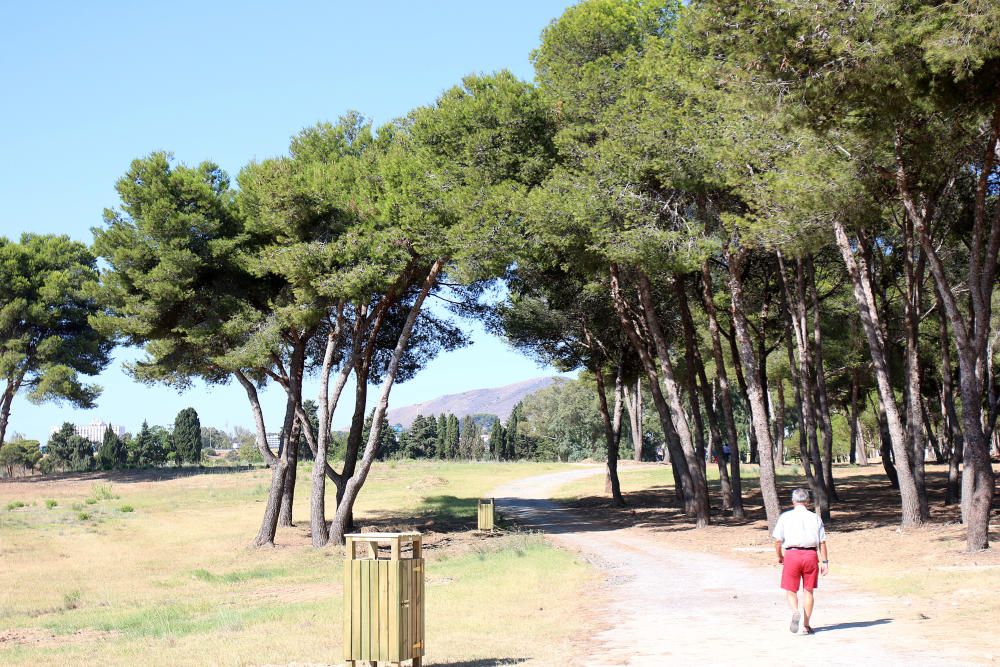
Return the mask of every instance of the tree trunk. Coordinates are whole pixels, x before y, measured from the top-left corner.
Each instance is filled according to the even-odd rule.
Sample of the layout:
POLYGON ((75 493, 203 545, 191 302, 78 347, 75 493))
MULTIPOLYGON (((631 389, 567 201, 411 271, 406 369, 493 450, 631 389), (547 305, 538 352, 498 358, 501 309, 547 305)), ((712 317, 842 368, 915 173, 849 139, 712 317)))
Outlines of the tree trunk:
POLYGON ((804 263, 801 258, 796 260, 794 289, 789 283, 782 254, 778 252, 778 257, 782 283, 785 294, 785 300, 795 342, 797 375, 801 400, 801 431, 805 433, 808 444, 808 452, 803 452, 803 466, 808 459, 812 466, 812 472, 806 471, 815 502, 824 521, 830 520, 829 498, 826 483, 826 476, 817 435, 817 417, 819 410, 813 401, 816 395, 813 383, 814 376, 811 349, 808 334, 807 313, 804 263))
POLYGON ((907 527, 923 524, 917 488, 909 461, 908 453, 890 379, 887 358, 878 315, 872 294, 868 270, 863 258, 859 261, 855 256, 842 223, 836 221, 834 227, 837 243, 848 270, 874 367, 880 403, 886 419, 885 424, 897 466, 895 470, 900 490, 902 513, 902 526, 907 527))
POLYGON ((785 411, 786 407, 784 389, 784 378, 779 378, 775 384, 777 399, 777 403, 773 412, 775 420, 775 459, 776 465, 784 465, 785 459, 784 438, 785 440, 785 411))
POLYGON ((287 464, 282 491, 282 498, 279 513, 278 525, 284 527, 293 527, 293 503, 297 471, 298 453, 298 444, 301 429, 299 420, 297 418, 293 423, 291 434, 286 441, 286 458, 287 464))
POLYGON ((740 450, 733 408, 732 397, 722 348, 710 268, 707 259, 702 266, 702 292, 703 304, 707 315, 712 346, 713 359, 716 365, 716 375, 720 390, 720 400, 725 428, 725 437, 730 447, 730 476, 732 491, 732 505, 734 518, 742 519, 745 515, 743 504, 739 454, 740 450))
POLYGON ((929 518, 929 509, 927 500, 925 478, 925 434, 923 429, 919 353, 919 340, 920 284, 923 272, 922 268, 915 271, 913 264, 913 242, 910 224, 904 220, 904 269, 906 294, 904 299, 905 369, 906 426, 911 456, 910 461, 917 491, 921 517, 925 520, 929 518))
POLYGON ((633 447, 633 461, 638 462, 642 461, 643 442, 642 413, 641 378, 636 377, 634 395, 629 386, 625 386, 624 393, 625 404, 629 415, 629 421, 630 431, 633 447))
POLYGON ((646 275, 640 272, 638 281, 640 298, 647 325, 653 339, 662 377, 663 385, 686 462, 692 479, 694 496, 694 512, 697 527, 707 526, 709 522, 709 505, 704 455, 699 453, 699 449, 693 440, 688 419, 684 410, 669 351, 655 308, 652 297, 652 288, 646 275))
POLYGON ((683 502, 686 514, 696 515, 695 498, 696 493, 691 471, 674 425, 671 410, 661 391, 659 373, 635 320, 628 313, 628 305, 621 290, 618 264, 612 263, 610 267, 612 300, 622 326, 640 359, 650 385, 651 398, 656 409, 664 434, 665 442, 677 484, 676 489, 683 502))
MULTIPOLYGON (((625 501, 622 495, 618 473, 618 448, 621 429, 621 365, 616 375, 614 416, 609 410, 603 371, 597 364, 591 371, 596 379, 599 407, 605 432, 607 456, 606 469, 606 492, 610 492, 615 505, 621 507, 625 506, 625 501)), ((584 323, 585 336, 589 339, 590 335, 584 323)))
POLYGON ((16 392, 16 383, 9 379, 4 392, 0 398, 0 446, 4 445, 6 432, 8 426, 11 408, 13 399, 16 392))
POLYGON ((697 426, 703 432, 703 426, 698 398, 698 386, 701 390, 701 397, 709 423, 711 440, 719 472, 721 494, 723 510, 731 510, 733 505, 732 489, 725 457, 722 447, 723 442, 717 416, 712 398, 712 391, 707 379, 697 342, 697 336, 688 300, 683 278, 676 274, 674 285, 682 321, 685 344, 685 357, 688 368, 687 377, 688 391, 691 396, 691 403, 697 426))
POLYGON ((811 256, 806 259, 806 268, 809 294, 812 307, 813 327, 813 357, 815 369, 817 397, 817 405, 823 437, 824 479, 829 502, 839 501, 836 491, 832 473, 833 457, 833 432, 829 396, 826 383, 823 352, 823 341, 821 329, 821 315, 818 291, 816 286, 814 262, 811 256))
POLYGON ((745 315, 745 308, 743 300, 742 267, 746 251, 742 249, 735 252, 728 252, 729 266, 729 284, 732 302, 733 335, 736 340, 747 383, 747 393, 750 406, 753 428, 759 444, 760 460, 760 484, 769 530, 773 529, 780 513, 780 507, 776 487, 772 445, 763 392, 759 384, 759 375, 745 315))
POLYGON ((348 527, 354 504, 375 459, 381 438, 382 423, 388 407, 389 396, 401 362, 423 303, 430 291, 437 282, 444 260, 439 258, 432 265, 415 300, 411 307, 397 341, 384 376, 380 397, 375 409, 367 443, 359 466, 352 477, 346 479, 343 495, 339 503, 331 525, 330 542, 343 543, 348 527))

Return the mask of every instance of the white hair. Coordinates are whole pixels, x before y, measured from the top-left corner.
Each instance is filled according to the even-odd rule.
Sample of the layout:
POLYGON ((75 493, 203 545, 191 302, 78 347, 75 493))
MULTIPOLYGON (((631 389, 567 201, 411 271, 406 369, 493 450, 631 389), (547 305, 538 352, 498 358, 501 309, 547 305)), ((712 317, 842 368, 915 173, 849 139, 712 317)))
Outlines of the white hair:
POLYGON ((810 501, 810 493, 807 489, 801 488, 796 488, 792 493, 791 498, 793 503, 806 503, 810 501))

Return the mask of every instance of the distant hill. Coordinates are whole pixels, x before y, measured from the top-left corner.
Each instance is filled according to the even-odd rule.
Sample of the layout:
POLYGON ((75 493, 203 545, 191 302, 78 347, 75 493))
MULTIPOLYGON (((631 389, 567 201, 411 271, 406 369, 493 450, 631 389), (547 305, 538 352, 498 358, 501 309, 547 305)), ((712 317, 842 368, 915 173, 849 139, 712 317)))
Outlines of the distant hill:
POLYGON ((390 409, 387 415, 388 422, 393 425, 400 424, 405 428, 410 426, 419 413, 425 416, 454 413, 458 418, 479 413, 495 414, 505 421, 515 405, 525 397, 552 384, 561 378, 550 376, 536 378, 500 387, 477 389, 455 394, 441 396, 421 403, 390 409))

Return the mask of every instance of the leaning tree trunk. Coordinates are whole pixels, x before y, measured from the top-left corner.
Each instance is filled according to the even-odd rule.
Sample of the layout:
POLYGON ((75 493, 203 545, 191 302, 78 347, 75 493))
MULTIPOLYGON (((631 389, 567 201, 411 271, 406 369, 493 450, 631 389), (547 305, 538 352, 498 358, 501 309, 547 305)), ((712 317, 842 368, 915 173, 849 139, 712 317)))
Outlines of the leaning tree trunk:
POLYGON ((612 263, 610 267, 610 280, 612 301, 623 329, 640 359, 650 385, 651 397, 663 430, 665 442, 675 477, 676 490, 684 505, 685 512, 690 515, 696 514, 695 501, 696 493, 691 471, 674 425, 671 410, 661 391, 659 373, 647 346, 641 335, 641 329, 628 312, 628 305, 621 290, 618 264, 612 263))
POLYGON ((733 518, 743 519, 745 515, 742 496, 742 484, 740 468, 740 451, 734 413, 732 396, 722 347, 710 267, 707 259, 702 266, 702 295, 703 303, 708 320, 709 330, 712 346, 712 353, 716 368, 716 376, 719 386, 720 401, 726 433, 730 449, 730 477, 732 489, 733 518))
POLYGON ((757 438, 760 456, 760 484, 769 530, 773 529, 780 513, 780 506, 777 493, 773 457, 773 451, 763 391, 759 383, 758 361, 755 357, 746 319, 743 295, 742 266, 746 251, 742 249, 735 252, 729 251, 729 284, 732 302, 733 333, 737 343, 740 359, 744 368, 752 420, 753 430, 757 438))
POLYGON ((732 488, 722 446, 722 438, 711 390, 700 355, 697 343, 697 337, 684 283, 681 275, 676 275, 674 285, 682 321, 685 344, 685 357, 688 368, 687 377, 688 392, 691 396, 692 411, 695 415, 697 427, 703 432, 703 426, 697 394, 700 385, 702 399, 708 419, 712 443, 719 473, 723 510, 731 510, 733 505, 732 488))
POLYGON ((364 453, 353 476, 346 480, 343 496, 339 503, 331 525, 330 542, 343 543, 354 504, 375 459, 381 438, 382 425, 388 406, 389 396, 424 300, 437 281, 445 260, 439 258, 433 264, 424 281, 420 291, 414 301, 401 330, 384 376, 381 393, 376 407, 364 453))
POLYGON ((862 257, 860 262, 855 255, 842 223, 837 220, 834 224, 835 237, 850 277, 873 364, 881 407, 885 414, 887 430, 896 464, 895 471, 900 490, 902 514, 902 525, 906 527, 919 525, 923 523, 918 492, 909 461, 909 456, 890 378, 886 351, 881 332, 880 322, 872 293, 868 269, 862 257))
POLYGON ((688 420, 684 410, 669 351, 655 308, 652 297, 652 288, 646 275, 640 272, 639 277, 639 292, 642 309, 655 346, 665 392, 693 484, 694 500, 694 512, 697 527, 707 526, 709 522, 709 503, 704 456, 700 454, 693 439, 688 420))

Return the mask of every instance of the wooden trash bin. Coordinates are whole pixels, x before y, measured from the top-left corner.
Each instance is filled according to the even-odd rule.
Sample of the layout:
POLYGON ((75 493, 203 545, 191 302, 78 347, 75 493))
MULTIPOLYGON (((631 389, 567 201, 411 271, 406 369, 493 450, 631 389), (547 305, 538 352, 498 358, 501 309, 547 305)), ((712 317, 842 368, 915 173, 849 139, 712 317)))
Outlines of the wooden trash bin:
POLYGON ((478 519, 477 526, 479 531, 490 531, 494 530, 495 511, 495 501, 492 497, 487 499, 480 499, 478 502, 478 519))
POLYGON ((421 534, 414 532, 402 533, 356 533, 346 535, 344 575, 344 658, 348 666, 354 667, 358 661, 385 662, 397 665, 411 659, 413 667, 420 667, 424 653, 424 561, 421 550, 421 534), (402 552, 405 545, 410 545, 409 557, 404 558, 402 552), (362 552, 359 558, 358 546, 362 552))

